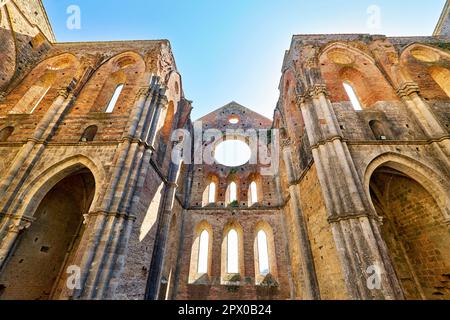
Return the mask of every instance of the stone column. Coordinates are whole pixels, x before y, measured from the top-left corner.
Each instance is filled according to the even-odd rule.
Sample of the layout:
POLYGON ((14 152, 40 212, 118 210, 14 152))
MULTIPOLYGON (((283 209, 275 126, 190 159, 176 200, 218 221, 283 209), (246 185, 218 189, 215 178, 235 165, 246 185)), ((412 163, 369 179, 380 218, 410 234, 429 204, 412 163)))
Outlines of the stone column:
POLYGON ((60 89, 58 96, 51 106, 49 110, 39 122, 33 135, 21 149, 9 168, 0 185, 0 213, 3 213, 4 218, 0 228, 0 242, 7 229, 13 221, 12 218, 16 218, 17 211, 21 204, 21 201, 17 199, 17 194, 20 188, 28 176, 30 170, 39 159, 45 148, 44 142, 48 140, 48 136, 44 135, 45 130, 49 127, 51 122, 56 122, 56 114, 60 115, 64 112, 60 109, 65 109, 69 107, 74 97, 69 92, 71 88, 60 89))
MULTIPOLYGON (((29 160, 29 156, 34 147, 41 139, 45 139, 44 132, 49 126, 51 121, 52 121, 59 110, 64 108, 71 103, 70 102, 73 96, 69 96, 69 90, 66 88, 59 90, 59 95, 52 104, 48 111, 39 122, 32 136, 19 152, 18 156, 15 157, 14 161, 10 167, 8 174, 6 174, 0 186, 0 195, 2 203, 6 200, 5 197, 7 189, 11 187, 13 179, 17 177, 19 171, 22 167, 25 161, 29 160)), ((3 207, 1 211, 5 211, 7 208, 3 207)))
POLYGON ((173 217, 173 209, 177 187, 176 181, 180 172, 180 165, 172 163, 171 168, 170 166, 169 180, 166 185, 164 194, 164 198, 159 218, 157 237, 153 254, 148 283, 148 291, 146 295, 147 299, 154 300, 158 299, 159 295, 162 272, 165 261, 167 241, 170 230, 170 223, 173 217))
POLYGON ((445 162, 448 168, 450 168, 450 141, 448 138, 449 135, 446 129, 440 124, 429 105, 421 98, 419 88, 417 84, 413 82, 405 82, 398 88, 397 92, 398 96, 402 99, 421 127, 429 139, 435 140, 435 149, 440 156, 441 160, 445 162))
POLYGON ((142 168, 142 160, 149 159, 149 155, 144 157, 141 141, 134 138, 141 135, 138 131, 139 124, 146 113, 145 106, 149 105, 148 101, 152 99, 150 88, 141 88, 138 93, 135 105, 129 119, 127 132, 120 145, 107 190, 96 208, 96 212, 91 213, 92 233, 81 263, 83 289, 76 292, 75 297, 79 299, 101 299, 112 294, 113 287, 110 286, 110 280, 119 271, 122 261, 117 261, 118 256, 123 257, 123 251, 127 244, 135 217, 128 211, 120 210, 126 204, 128 191, 135 183, 134 177, 139 176, 139 172, 142 168))
POLYGON ((440 137, 447 134, 439 122, 436 118, 428 104, 420 97, 419 92, 419 88, 417 84, 413 82, 405 82, 398 88, 397 93, 400 98, 406 103, 412 113, 416 118, 424 131, 430 138, 435 138, 440 137))
POLYGON ((311 86, 300 100, 300 107, 305 118, 308 136, 312 145, 312 151, 328 214, 328 219, 332 229, 339 257, 341 262, 348 293, 352 299, 397 299, 404 298, 379 230, 379 222, 376 215, 372 210, 348 148, 344 140, 332 106, 327 96, 325 86, 320 84, 311 86), (367 271, 370 266, 377 266, 382 273, 381 279, 381 290, 370 290, 367 284, 371 275, 367 271), (321 126, 316 128, 313 123, 307 123, 316 117, 321 126))
POLYGON ((13 246, 19 235, 22 231, 28 229, 31 225, 34 219, 30 218, 21 217, 20 219, 14 218, 12 222, 9 226, 6 234, 3 238, 3 240, 0 246, 0 270, 1 270, 13 246))
POLYGON ((156 106, 156 108, 153 115, 151 124, 148 136, 147 137, 147 142, 151 147, 155 148, 155 145, 158 127, 160 122, 160 118, 163 111, 167 109, 168 103, 167 99, 164 94, 162 96, 160 92, 160 97, 156 106))
POLYGON ((290 142, 285 142, 282 151, 288 177, 290 199, 289 203, 293 217, 298 236, 297 237, 301 256, 302 268, 304 279, 305 290, 304 297, 305 300, 320 300, 320 292, 315 269, 314 260, 308 234, 306 220, 302 211, 300 201, 299 189, 297 185, 297 178, 292 163, 292 151, 290 146, 290 142))

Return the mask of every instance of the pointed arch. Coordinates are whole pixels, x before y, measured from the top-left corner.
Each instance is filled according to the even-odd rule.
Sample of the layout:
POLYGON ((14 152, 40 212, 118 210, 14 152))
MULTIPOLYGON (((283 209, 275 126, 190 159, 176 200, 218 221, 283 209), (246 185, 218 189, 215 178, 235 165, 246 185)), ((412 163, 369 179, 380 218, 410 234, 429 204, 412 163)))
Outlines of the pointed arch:
POLYGON ((351 101, 349 95, 345 89, 344 84, 351 86, 363 110, 369 108, 380 101, 400 101, 394 89, 385 75, 378 67, 374 59, 367 53, 359 49, 347 44, 337 42, 329 45, 322 49, 319 55, 319 65, 323 79, 329 91, 331 102, 351 101), (372 89, 377 87, 377 91, 372 89))
POLYGON ((298 81, 293 71, 289 69, 283 75, 282 98, 283 108, 285 117, 286 128, 291 138, 293 138, 297 141, 300 141, 304 133, 305 127, 303 116, 299 106, 297 104, 297 85, 298 81))
POLYGON ((446 100, 450 99, 450 54, 445 50, 428 45, 417 43, 412 43, 403 50, 400 57, 401 72, 404 74, 405 80, 417 83, 420 89, 421 94, 427 99, 438 100, 446 100))
POLYGON ((13 114, 33 113, 43 111, 50 106, 53 101, 58 95, 58 90, 69 86, 76 75, 80 65, 79 60, 73 55, 68 53, 65 53, 49 58, 39 63, 24 79, 6 98, 3 108, 0 108, 0 113, 7 112, 13 114))
POLYGON ((248 181, 248 205, 249 207, 257 205, 258 205, 263 202, 262 201, 264 197, 263 192, 263 187, 262 178, 260 174, 255 174, 250 175, 247 181, 248 181))
POLYGON ((228 182, 225 196, 226 200, 226 205, 231 206, 239 206, 240 202, 240 182, 237 176, 233 176, 228 179, 228 182))
POLYGON ((383 240, 389 254, 392 265, 401 285, 404 296, 408 299, 448 299, 448 290, 440 285, 447 278, 444 270, 449 270, 450 248, 446 245, 450 240, 446 225, 450 221, 449 216, 448 189, 441 190, 440 181, 432 169, 410 158, 391 153, 381 155, 370 164, 367 172, 366 181, 369 202, 378 216, 382 218, 379 235, 383 240), (428 254, 433 251, 433 255, 428 254))
POLYGON ((90 142, 94 141, 96 134, 97 134, 98 128, 96 125, 91 125, 85 129, 80 139, 80 142, 90 142))
POLYGON ((215 205, 218 203, 219 185, 219 178, 215 175, 210 175, 206 180, 205 182, 206 186, 203 193, 203 207, 204 207, 211 205, 215 205))
POLYGON ((105 61, 97 68, 95 72, 83 88, 71 112, 81 114, 87 111, 103 113, 103 112, 110 113, 113 111, 118 114, 125 112, 133 105, 124 102, 129 101, 134 101, 139 88, 149 86, 146 77, 146 65, 141 55, 133 51, 127 51, 113 56, 105 61))
MULTIPOLYGON (((431 194, 438 205, 446 221, 450 221, 450 195, 447 190, 450 190, 450 184, 445 174, 439 173, 427 165, 411 158, 400 154, 389 152, 376 157, 368 164, 364 177, 364 182, 366 193, 370 198, 370 180, 376 169, 383 166, 388 167, 403 173, 419 183, 421 185, 431 194)), ((371 203, 372 208, 374 209, 373 203, 371 203)))
POLYGON ((262 284, 268 277, 272 280, 276 280, 278 277, 278 273, 276 253, 274 236, 272 227, 265 221, 261 221, 256 224, 254 232, 254 248, 255 270, 255 280, 257 285, 262 284))
POLYGON ((96 188, 94 199, 91 207, 89 211, 92 211, 98 200, 105 182, 105 172, 103 166, 99 163, 95 162, 89 158, 83 155, 75 155, 66 159, 50 165, 36 176, 32 176, 22 187, 22 192, 14 199, 13 207, 18 216, 27 215, 36 211, 37 207, 47 193, 61 180, 71 174, 84 168, 87 168, 94 176, 96 188))
POLYGON ((240 224, 235 219, 226 224, 223 230, 222 250, 221 269, 221 274, 222 284, 240 283, 241 277, 245 275, 244 258, 244 243, 243 230, 240 224))
POLYGON ((210 279, 212 270, 213 229, 211 225, 207 220, 203 220, 196 225, 191 250, 190 268, 189 277, 189 283, 208 283, 210 279))

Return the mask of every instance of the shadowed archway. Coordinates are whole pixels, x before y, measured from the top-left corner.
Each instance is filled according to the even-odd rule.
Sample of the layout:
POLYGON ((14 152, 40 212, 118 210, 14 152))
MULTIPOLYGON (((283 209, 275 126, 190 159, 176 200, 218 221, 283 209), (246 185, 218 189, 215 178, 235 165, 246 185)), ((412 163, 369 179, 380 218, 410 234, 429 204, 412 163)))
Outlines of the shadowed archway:
POLYGON ((69 174, 50 189, 41 201, 36 211, 32 213, 34 221, 29 229, 22 231, 3 268, 0 272, 0 285, 3 289, 0 293, 0 299, 41 300, 50 299, 58 296, 58 292, 64 289, 67 275, 66 268, 73 263, 74 256, 84 230, 83 215, 88 213, 95 194, 95 177, 89 169, 82 167, 76 171, 69 174))
POLYGON ((374 206, 379 216, 383 218, 381 229, 382 236, 386 244, 398 278, 400 282, 406 299, 450 299, 450 239, 447 225, 445 221, 443 212, 430 192, 422 185, 406 173, 383 164, 373 172, 370 181, 370 195, 374 206))

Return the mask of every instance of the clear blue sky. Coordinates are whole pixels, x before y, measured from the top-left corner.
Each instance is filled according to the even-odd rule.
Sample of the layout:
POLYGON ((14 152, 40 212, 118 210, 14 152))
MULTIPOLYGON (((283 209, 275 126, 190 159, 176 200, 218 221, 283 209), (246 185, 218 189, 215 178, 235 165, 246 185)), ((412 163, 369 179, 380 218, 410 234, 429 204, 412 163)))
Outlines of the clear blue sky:
POLYGON ((234 100, 270 118, 278 98, 278 87, 283 56, 290 43, 293 34, 326 33, 362 33, 385 34, 391 36, 418 35, 431 35, 446 0, 270 0, 124 0, 43 0, 47 10, 58 41, 88 41, 169 39, 173 48, 178 68, 182 75, 186 97, 194 102, 193 118, 197 119, 203 115, 234 100), (69 30, 66 26, 68 5, 78 5, 81 10, 81 30, 69 30), (367 10, 370 5, 378 5, 381 15, 381 27, 372 30, 367 24, 368 17, 367 10))

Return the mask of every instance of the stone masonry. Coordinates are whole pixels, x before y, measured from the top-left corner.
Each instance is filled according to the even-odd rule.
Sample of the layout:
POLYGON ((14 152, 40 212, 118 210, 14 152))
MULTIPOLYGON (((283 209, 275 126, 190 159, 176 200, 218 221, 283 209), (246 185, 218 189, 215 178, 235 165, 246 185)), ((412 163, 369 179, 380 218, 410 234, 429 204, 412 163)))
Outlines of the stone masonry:
MULTIPOLYGON (((433 36, 399 38, 365 34, 315 35, 295 35, 283 61, 279 100, 272 121, 233 101, 195 121, 191 120, 192 103, 185 98, 181 78, 168 40, 66 43, 57 43, 41 1, 0 1, 0 299, 120 299, 124 300, 163 299, 201 300, 234 299, 258 300, 415 299, 450 299, 450 45, 448 36, 449 6, 448 2, 433 36), (252 146, 251 131, 258 132, 271 156, 271 163, 252 162, 236 167, 196 161, 202 149, 213 150, 224 141, 238 140, 252 146), (268 265, 264 271, 259 238, 264 233, 268 265), (236 236, 236 270, 229 265, 233 237, 236 236), (196 136, 213 128, 222 138, 196 136), (362 111, 349 97, 348 87, 355 93, 362 111), (270 175, 266 169, 275 163, 279 164, 270 175), (173 161, 176 154, 182 155, 181 161, 173 161)), ((251 159, 262 157, 253 149, 251 159)))

